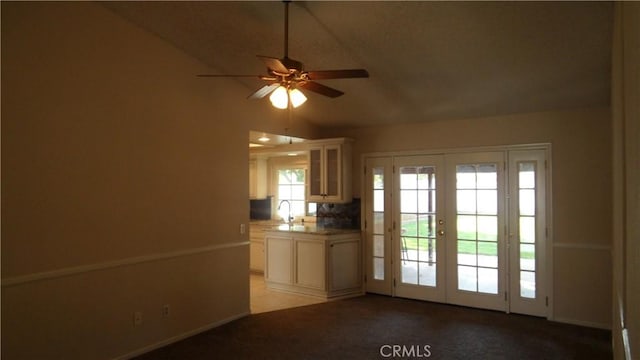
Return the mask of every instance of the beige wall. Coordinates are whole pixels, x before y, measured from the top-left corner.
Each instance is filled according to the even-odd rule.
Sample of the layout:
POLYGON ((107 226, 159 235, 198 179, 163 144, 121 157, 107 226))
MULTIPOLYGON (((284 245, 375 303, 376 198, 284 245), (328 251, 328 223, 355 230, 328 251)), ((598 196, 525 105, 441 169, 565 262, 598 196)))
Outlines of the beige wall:
MULTIPOLYGON (((461 148, 468 147, 544 143, 552 143, 553 237, 554 241, 552 315, 555 320, 606 328, 611 327, 611 265, 611 165, 611 118, 609 108, 528 114, 488 118, 455 120, 358 129, 338 132, 341 136, 354 137, 354 196, 361 196, 361 156, 366 153, 461 148)), ((327 137, 339 134, 326 133, 327 137)))
MULTIPOLYGON (((96 3, 36 3, 2 2, 2 357, 8 359, 76 358, 81 359, 114 358, 248 313, 248 235, 239 233, 239 224, 248 222, 248 130, 255 129, 276 132, 286 127, 279 115, 260 102, 250 103, 234 94, 253 91, 232 80, 204 81, 193 75, 211 70, 152 35, 137 28, 96 3), (133 311, 143 312, 143 325, 133 328, 133 311), (171 304, 170 318, 160 317, 163 304, 171 304)), ((313 136, 313 129, 302 125, 290 130, 292 135, 313 136)))
POLYGON ((637 358, 640 352, 640 282, 640 187, 640 3, 618 2, 615 9, 613 52, 612 102, 613 124, 613 261, 613 336, 614 359, 637 358), (628 340, 625 345, 625 331, 628 340))

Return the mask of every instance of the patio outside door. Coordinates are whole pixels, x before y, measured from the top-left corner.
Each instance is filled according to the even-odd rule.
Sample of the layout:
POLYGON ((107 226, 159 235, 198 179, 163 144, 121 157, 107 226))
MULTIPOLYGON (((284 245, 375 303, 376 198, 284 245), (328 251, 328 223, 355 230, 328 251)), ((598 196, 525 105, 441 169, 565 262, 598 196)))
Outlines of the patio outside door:
POLYGON ((395 202, 393 229, 393 242, 395 282, 395 296, 441 302, 445 300, 444 253, 444 222, 443 202, 444 196, 443 157, 439 155, 430 156, 411 156, 397 157, 394 161, 394 188, 395 202))
POLYGON ((547 249, 546 205, 547 199, 546 151, 541 149, 481 152, 464 152, 441 155, 410 155, 366 158, 364 189, 365 219, 365 244, 366 288, 368 292, 539 316, 547 315, 546 253, 547 249))
POLYGON ((447 259, 447 302, 454 304, 506 311, 507 307, 505 285, 506 279, 505 212, 505 181, 504 170, 505 166, 504 151, 484 153, 452 154, 446 156, 447 168, 447 251, 449 255, 447 259))

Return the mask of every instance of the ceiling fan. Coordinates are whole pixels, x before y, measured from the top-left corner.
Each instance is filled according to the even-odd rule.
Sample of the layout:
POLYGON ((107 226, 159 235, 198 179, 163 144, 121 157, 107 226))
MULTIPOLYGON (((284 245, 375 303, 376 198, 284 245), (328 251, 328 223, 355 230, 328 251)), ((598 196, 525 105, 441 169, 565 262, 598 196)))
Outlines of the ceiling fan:
POLYGON ((320 80, 351 78, 369 78, 369 73, 364 69, 352 69, 309 71, 304 70, 303 63, 288 57, 288 9, 290 0, 284 0, 284 57, 280 59, 271 57, 258 55, 257 57, 267 65, 267 75, 234 75, 212 74, 199 74, 198 77, 256 77, 270 83, 263 86, 250 95, 247 99, 260 99, 270 94, 270 100, 275 107, 284 109, 290 105, 297 107, 306 101, 306 96, 298 89, 304 89, 333 98, 343 95, 342 91, 321 84, 315 81, 320 80))

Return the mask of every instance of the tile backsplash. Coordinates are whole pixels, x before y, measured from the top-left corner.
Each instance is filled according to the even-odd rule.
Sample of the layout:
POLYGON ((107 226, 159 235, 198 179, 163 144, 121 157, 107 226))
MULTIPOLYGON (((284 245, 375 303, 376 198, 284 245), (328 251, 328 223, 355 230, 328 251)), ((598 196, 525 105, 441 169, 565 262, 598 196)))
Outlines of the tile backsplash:
POLYGON ((318 225, 331 228, 356 229, 360 229, 360 206, 361 204, 360 199, 355 199, 350 203, 344 204, 318 203, 316 220, 318 225))

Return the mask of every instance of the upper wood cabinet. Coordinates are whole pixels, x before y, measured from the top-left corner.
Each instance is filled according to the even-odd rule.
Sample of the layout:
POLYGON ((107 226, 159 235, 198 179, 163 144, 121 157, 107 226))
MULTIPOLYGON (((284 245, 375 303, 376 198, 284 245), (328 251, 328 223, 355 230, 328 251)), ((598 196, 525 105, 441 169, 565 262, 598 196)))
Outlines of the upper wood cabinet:
POLYGON ((265 159, 249 159, 249 197, 252 199, 261 199, 267 197, 267 165, 265 159))
POLYGON ((352 202, 351 166, 352 168, 351 150, 351 139, 341 138, 339 139, 334 139, 311 141, 308 143, 309 147, 308 158, 309 162, 308 167, 307 200, 313 202, 342 203, 352 202))

